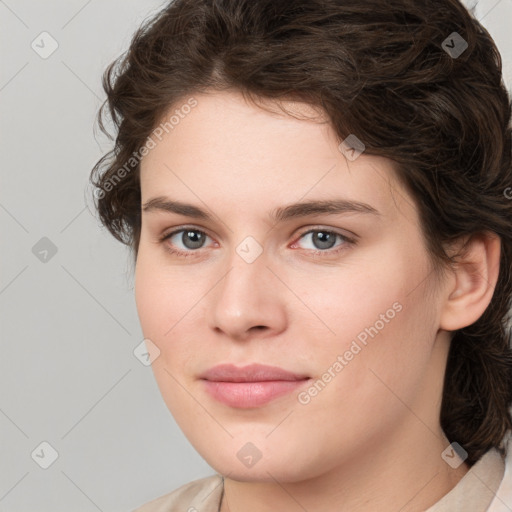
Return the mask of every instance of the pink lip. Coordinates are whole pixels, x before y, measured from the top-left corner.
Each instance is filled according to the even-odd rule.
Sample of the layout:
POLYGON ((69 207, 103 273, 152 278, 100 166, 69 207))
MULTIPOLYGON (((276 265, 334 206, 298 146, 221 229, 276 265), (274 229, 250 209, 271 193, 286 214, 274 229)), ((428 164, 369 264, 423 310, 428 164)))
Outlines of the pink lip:
POLYGON ((280 396, 287 394, 303 384, 310 377, 293 373, 278 367, 254 364, 239 368, 231 364, 221 364, 210 369, 201 375, 200 379, 204 381, 206 390, 214 399, 230 406, 240 408, 249 408, 261 406, 280 396))

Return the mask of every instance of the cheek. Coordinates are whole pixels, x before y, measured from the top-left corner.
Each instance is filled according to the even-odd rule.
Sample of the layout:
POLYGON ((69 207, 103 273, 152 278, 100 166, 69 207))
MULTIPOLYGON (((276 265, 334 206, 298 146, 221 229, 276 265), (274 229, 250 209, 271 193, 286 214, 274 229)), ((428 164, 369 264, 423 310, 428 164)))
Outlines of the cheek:
POLYGON ((193 355, 194 343, 189 342, 195 338, 193 330, 200 326, 199 310, 200 300, 205 294, 207 290, 200 288, 197 284, 200 280, 190 278, 190 274, 185 274, 182 269, 167 267, 155 264, 154 260, 142 252, 137 262, 135 273, 135 299, 139 320, 144 337, 150 339, 160 350, 159 356, 152 365, 157 378, 162 371, 164 367, 173 373, 182 368, 182 363, 193 355))
MULTIPOLYGON (((335 379, 339 385, 359 389, 369 397, 377 390, 375 386, 383 387, 377 376, 371 373, 371 368, 387 382, 405 386, 417 377, 426 363, 436 333, 434 310, 431 306, 428 292, 430 267, 421 246, 418 241, 413 258, 410 251, 400 250, 395 246, 383 247, 378 256, 370 259, 363 265, 346 269, 323 279, 297 278, 295 289, 303 292, 304 300, 330 330, 325 329, 323 336, 312 336, 309 341, 314 346, 315 368, 318 376, 329 370, 345 376, 335 379), (345 360, 342 371, 339 365, 332 369, 339 355, 345 360)), ((305 319, 297 317, 294 321, 299 325, 305 323, 305 319)))
POLYGON ((147 262, 141 250, 138 256, 135 273, 135 301, 140 323, 144 336, 151 339, 159 337, 161 333, 159 327, 161 327, 159 319, 161 315, 159 308, 163 302, 164 297, 162 297, 164 291, 157 283, 155 272, 147 262))
POLYGON ((193 286, 186 287, 180 284, 181 280, 176 278, 176 273, 172 274, 169 267, 162 264, 156 250, 146 247, 142 244, 139 253, 135 270, 135 301, 142 327, 146 336, 152 335, 159 338, 172 327, 182 307, 184 296, 193 286))
POLYGON ((412 404, 419 392, 428 363, 430 351, 429 333, 419 331, 417 327, 423 314, 407 297, 398 295, 398 291, 382 301, 376 299, 371 308, 366 308, 363 313, 347 301, 345 314, 338 316, 338 322, 334 327, 338 335, 330 344, 315 342, 315 349, 309 352, 314 360, 315 375, 311 386, 298 398, 304 421, 313 422, 317 425, 328 425, 331 432, 343 432, 347 439, 355 443, 358 438, 375 436, 378 441, 381 430, 389 428, 401 417, 408 414, 404 404, 412 404))
POLYGON ((184 398, 181 394, 182 390, 177 382, 173 377, 176 373, 173 363, 179 365, 185 357, 174 335, 174 328, 184 313, 180 314, 183 304, 183 299, 173 286, 169 286, 169 279, 165 277, 162 268, 152 263, 144 252, 140 249, 135 271, 135 299, 139 320, 144 338, 148 339, 158 347, 159 355, 151 364, 152 371, 165 403, 172 412, 181 410, 184 398))
MULTIPOLYGON (((333 344, 341 342, 339 348, 343 348, 343 344, 376 325, 378 331, 388 330, 388 326, 395 322, 407 291, 407 283, 414 281, 417 270, 413 269, 411 273, 396 258, 393 268, 383 259, 372 258, 372 260, 352 267, 342 267, 319 274, 314 279, 305 273, 288 278, 295 292, 309 308, 309 319, 320 326, 325 325, 324 336, 318 339, 319 345, 325 347, 325 341, 331 339, 333 344), (316 314, 316 321, 312 313, 316 314)), ((301 308, 297 309, 295 321, 299 324, 307 322, 301 308)), ((361 334, 362 342, 365 334, 361 334)))
POLYGON ((177 288, 176 282, 167 275, 164 268, 158 265, 142 250, 138 258, 135 271, 135 302, 142 331, 145 338, 150 338, 162 351, 164 340, 171 338, 173 326, 179 321, 179 314, 183 306, 183 296, 177 288))

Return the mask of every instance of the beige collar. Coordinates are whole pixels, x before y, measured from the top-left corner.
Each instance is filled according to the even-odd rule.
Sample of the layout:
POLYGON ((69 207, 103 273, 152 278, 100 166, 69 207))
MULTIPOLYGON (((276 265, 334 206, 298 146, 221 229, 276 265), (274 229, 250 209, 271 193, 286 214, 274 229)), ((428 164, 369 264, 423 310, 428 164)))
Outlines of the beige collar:
POLYGON ((425 512, 452 512, 456 511, 473 512, 485 512, 490 505, 503 478, 505 470, 505 463, 503 458, 496 449, 491 449, 482 456, 470 469, 453 489, 425 512))

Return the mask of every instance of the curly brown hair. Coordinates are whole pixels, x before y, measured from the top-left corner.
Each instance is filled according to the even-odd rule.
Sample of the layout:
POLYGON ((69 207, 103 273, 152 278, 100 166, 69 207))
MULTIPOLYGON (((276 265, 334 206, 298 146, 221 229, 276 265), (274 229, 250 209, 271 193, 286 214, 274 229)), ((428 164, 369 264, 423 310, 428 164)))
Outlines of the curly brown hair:
POLYGON ((395 162, 399 177, 416 202, 428 251, 436 268, 447 268, 456 261, 445 252, 448 243, 488 230, 501 238, 500 272, 494 294, 486 311, 474 324, 454 332, 447 363, 440 420, 447 438, 462 445, 468 453, 467 465, 472 465, 493 446, 505 455, 504 437, 512 427, 512 355, 508 322, 512 292, 512 201, 511 102, 503 83, 501 57, 488 31, 457 0, 175 0, 139 27, 128 50, 110 65, 102 78, 107 97, 97 116, 102 131, 108 135, 103 122, 106 107, 117 131, 114 149, 98 161, 90 175, 100 219, 114 237, 130 247, 136 262, 141 226, 140 157, 155 128, 169 110, 194 93, 235 89, 250 99, 291 99, 322 107, 340 140, 353 133, 366 144, 365 154, 385 156, 395 162), (457 41, 460 55, 449 52, 457 41))

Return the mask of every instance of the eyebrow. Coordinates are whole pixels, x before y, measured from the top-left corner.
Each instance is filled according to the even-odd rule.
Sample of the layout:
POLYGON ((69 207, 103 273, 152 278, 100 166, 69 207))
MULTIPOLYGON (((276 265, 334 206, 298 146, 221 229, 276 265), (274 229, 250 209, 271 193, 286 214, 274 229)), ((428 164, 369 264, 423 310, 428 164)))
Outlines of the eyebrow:
MULTIPOLYGON (((282 222, 293 219, 322 214, 331 215, 349 213, 358 213, 369 214, 380 216, 380 212, 370 205, 360 202, 343 199, 333 199, 329 200, 316 200, 305 202, 300 202, 277 208, 269 213, 269 217, 272 222, 282 222)), ((160 211, 177 214, 201 220, 209 221, 213 220, 212 216, 204 210, 196 206, 161 196, 148 199, 141 208, 145 212, 160 211)))

